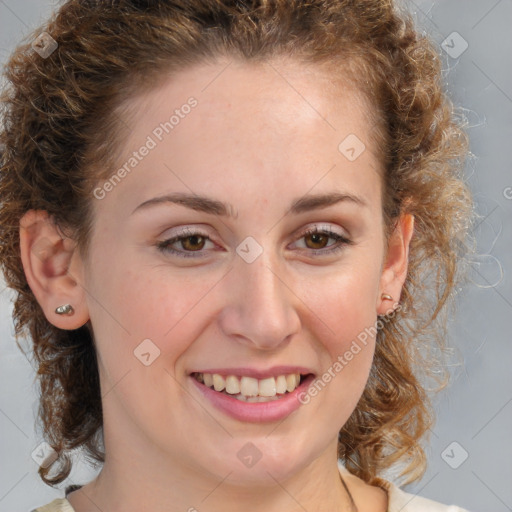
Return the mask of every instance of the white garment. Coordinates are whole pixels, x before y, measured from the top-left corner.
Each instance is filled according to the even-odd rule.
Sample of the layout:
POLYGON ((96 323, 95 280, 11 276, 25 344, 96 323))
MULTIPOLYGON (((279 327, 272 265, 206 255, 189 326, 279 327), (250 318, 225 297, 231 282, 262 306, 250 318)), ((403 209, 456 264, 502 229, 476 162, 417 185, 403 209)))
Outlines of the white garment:
MULTIPOLYGON (((388 507, 387 512, 470 512, 465 509, 454 505, 448 506, 432 500, 413 494, 407 493, 391 482, 385 480, 384 483, 388 496, 388 507)), ((350 474, 339 459, 338 466, 341 475, 350 474)), ((73 512, 72 510, 62 512, 73 512)))
MULTIPOLYGON (((385 480, 385 484, 388 495, 388 508, 387 512, 469 512, 457 506, 453 505, 448 506, 423 497, 408 493, 402 490, 391 482, 385 480)), ((75 512, 70 503, 64 498, 62 499, 57 499, 46 505, 33 510, 32 512, 75 512)), ((349 473, 340 461, 338 461, 338 467, 341 475, 349 473)))

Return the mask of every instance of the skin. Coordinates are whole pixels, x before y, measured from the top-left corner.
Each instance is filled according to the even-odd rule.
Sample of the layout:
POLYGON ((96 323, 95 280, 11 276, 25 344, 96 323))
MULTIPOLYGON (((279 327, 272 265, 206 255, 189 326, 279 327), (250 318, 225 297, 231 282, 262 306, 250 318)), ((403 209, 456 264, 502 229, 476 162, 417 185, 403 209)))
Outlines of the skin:
MULTIPOLYGON (((326 74, 298 63, 284 60, 261 64, 221 61, 189 68, 128 102, 130 135, 123 143, 123 159, 141 146, 154 129, 193 95, 199 104, 102 200, 91 197, 95 220, 89 260, 84 260, 72 240, 64 237, 43 211, 28 211, 21 222, 21 251, 28 282, 50 322, 63 329, 74 329, 88 322, 94 331, 103 397, 106 462, 97 479, 67 497, 76 511, 181 511, 195 508, 204 512, 240 510, 261 511, 349 511, 352 507, 337 470, 337 434, 352 413, 364 389, 372 363, 375 340, 369 336, 367 344, 311 401, 281 421, 262 423, 241 422, 222 413, 200 395, 186 373, 195 369, 246 366, 265 368, 281 364, 306 366, 319 377, 349 348, 353 340, 393 306, 380 295, 388 292, 397 302, 406 276, 409 243, 413 232, 413 217, 404 214, 385 248, 378 155, 374 154, 367 106, 351 87, 338 85, 335 93, 326 74), (169 203, 132 212, 142 202, 169 192, 191 192, 232 203, 234 218, 222 217, 169 203), (298 214, 285 214, 292 201, 305 195, 334 191, 360 196, 365 206, 349 201, 298 214), (194 252, 197 257, 183 258, 158 251, 157 242, 177 236, 180 227, 187 226, 209 236, 211 240, 173 243, 176 250, 194 252), (346 236, 353 242, 334 253, 320 255, 338 243, 332 237, 316 240, 303 232, 316 224, 346 236), (366 144, 366 150, 352 163, 337 148, 347 134, 354 134, 366 144), (239 257, 235 249, 249 235, 264 249, 252 264, 239 257), (161 352, 150 366, 142 365, 133 352, 148 337, 161 352), (249 441, 263 454, 260 460, 250 468, 241 463, 236 454, 249 441), (45 259, 31 249, 43 239, 54 246, 45 259), (70 302, 76 311, 72 316, 56 315, 56 306, 70 302)), ((344 478, 360 512, 387 510, 387 493, 352 476, 344 478)))

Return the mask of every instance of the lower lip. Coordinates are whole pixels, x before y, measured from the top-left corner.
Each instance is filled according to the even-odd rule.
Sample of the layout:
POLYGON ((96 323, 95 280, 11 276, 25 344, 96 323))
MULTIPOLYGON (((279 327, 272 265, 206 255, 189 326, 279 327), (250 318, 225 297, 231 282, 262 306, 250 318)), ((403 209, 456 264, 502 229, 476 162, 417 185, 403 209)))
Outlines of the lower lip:
POLYGON ((213 405, 228 415, 238 420, 248 422, 269 422, 281 420, 303 405, 299 400, 299 395, 306 390, 314 379, 314 375, 308 375, 304 380, 293 392, 287 393, 281 398, 277 400, 266 402, 244 402, 223 393, 215 391, 196 380, 192 375, 190 377, 197 388, 213 405))

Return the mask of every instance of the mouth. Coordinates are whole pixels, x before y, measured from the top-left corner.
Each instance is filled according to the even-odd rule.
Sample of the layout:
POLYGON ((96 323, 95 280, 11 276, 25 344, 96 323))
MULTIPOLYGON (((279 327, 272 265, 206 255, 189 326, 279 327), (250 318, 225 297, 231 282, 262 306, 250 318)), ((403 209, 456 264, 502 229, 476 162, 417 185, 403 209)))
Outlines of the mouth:
POLYGON ((245 375, 225 375, 218 373, 208 373, 194 372, 189 375, 198 382, 216 392, 238 400, 242 402, 259 403, 275 401, 280 400, 293 392, 307 380, 311 380, 315 375, 311 373, 285 373, 260 379, 245 375))
POLYGON ((240 375, 233 375, 234 370, 211 370, 211 372, 193 372, 189 374, 190 381, 199 394, 200 400, 236 420, 243 422, 270 422, 281 421, 303 406, 305 402, 301 398, 315 379, 315 375, 302 368, 290 368, 282 367, 262 372, 250 369, 240 369, 240 375))

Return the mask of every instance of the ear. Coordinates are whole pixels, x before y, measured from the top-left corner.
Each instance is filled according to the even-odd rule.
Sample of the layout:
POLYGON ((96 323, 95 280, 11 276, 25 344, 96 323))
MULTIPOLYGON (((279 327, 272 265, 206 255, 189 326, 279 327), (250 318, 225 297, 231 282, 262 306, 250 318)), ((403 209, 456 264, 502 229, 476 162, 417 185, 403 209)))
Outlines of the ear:
POLYGON ((20 219, 20 250, 22 263, 28 284, 41 307, 48 321, 58 328, 70 330, 79 328, 89 320, 89 316, 84 288, 80 285, 82 272, 82 263, 74 241, 62 234, 47 212, 43 210, 30 210, 20 219), (69 304, 75 309, 73 315, 64 315, 56 313, 55 309, 59 306, 69 304))
POLYGON ((400 300, 401 291, 407 275, 409 250, 409 246, 414 230, 414 218, 412 214, 402 214, 399 219, 395 228, 389 239, 388 248, 384 263, 382 269, 378 296, 377 299, 377 314, 382 315, 389 314, 390 310, 394 309, 400 300), (392 301, 381 297, 383 293, 390 295, 393 299, 392 301))

